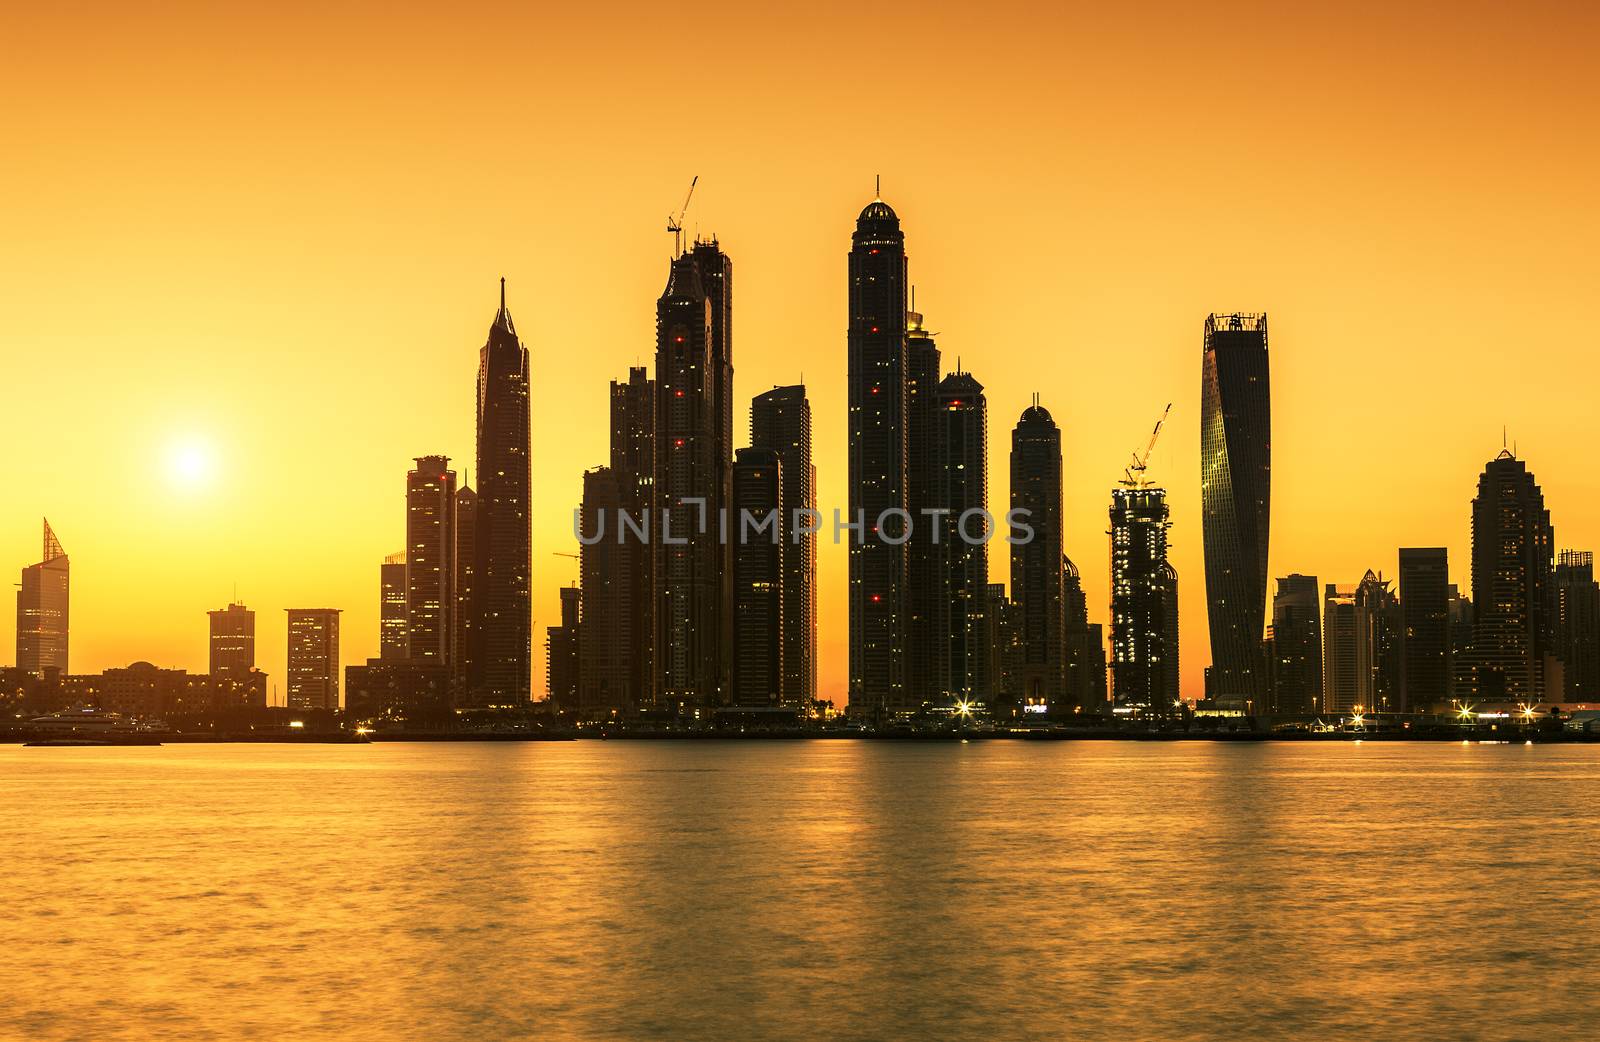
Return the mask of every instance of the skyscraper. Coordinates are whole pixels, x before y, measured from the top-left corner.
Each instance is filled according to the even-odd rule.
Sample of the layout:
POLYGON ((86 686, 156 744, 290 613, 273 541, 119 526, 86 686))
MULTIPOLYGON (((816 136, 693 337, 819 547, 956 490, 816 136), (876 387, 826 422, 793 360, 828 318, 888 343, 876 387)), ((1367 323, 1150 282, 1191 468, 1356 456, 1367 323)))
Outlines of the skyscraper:
POLYGON ((1203 349, 1201 441, 1202 528, 1212 660, 1210 698, 1247 700, 1257 706, 1265 705, 1261 650, 1266 600, 1270 510, 1271 421, 1267 321, 1266 314, 1212 315, 1205 319, 1203 349))
POLYGON ((464 483, 457 487, 455 498, 453 533, 454 589, 455 601, 450 661, 450 683, 452 694, 470 702, 466 695, 474 672, 472 656, 476 640, 475 594, 478 498, 476 491, 464 483))
POLYGON ((1162 717, 1172 713, 1179 695, 1176 647, 1169 648, 1175 629, 1176 575, 1167 558, 1170 522, 1165 489, 1150 487, 1124 487, 1113 489, 1110 516, 1111 572, 1111 683, 1115 705, 1162 717))
MULTIPOLYGON (((704 240, 697 238, 691 250, 710 312, 710 351, 713 380, 715 499, 706 505, 711 526, 717 527, 728 510, 732 495, 733 463, 734 374, 732 338, 733 297, 731 260, 714 237, 704 240)), ((719 582, 716 594, 721 629, 719 635, 719 686, 715 701, 726 703, 730 697, 732 672, 733 618, 731 611, 733 596, 733 541, 718 536, 714 549, 718 556, 717 573, 719 582)))
POLYGON ((547 677, 548 699, 561 711, 570 713, 580 710, 581 614, 581 593, 580 588, 569 586, 560 588, 560 625, 547 627, 547 677))
POLYGON ((1399 604, 1389 581, 1369 569, 1355 591, 1356 704, 1367 712, 1395 712, 1400 710, 1401 662, 1401 636, 1402 622, 1399 604))
MULTIPOLYGON (((939 580, 927 606, 934 613, 937 642, 934 678, 939 682, 944 703, 990 701, 987 628, 984 620, 988 590, 988 543, 991 536, 987 494, 987 412, 983 386, 969 373, 957 370, 939 382, 932 435, 936 446, 935 486, 930 504, 943 512, 937 521, 944 529, 935 543, 927 530, 915 533, 912 542, 933 552, 939 580)), ((919 508, 916 514, 925 529, 931 527, 919 508)))
POLYGON ((1350 714, 1359 703, 1358 682, 1356 589, 1329 583, 1325 586, 1324 599, 1323 637, 1324 644, 1323 665, 1324 673, 1322 711, 1331 714, 1350 714))
MULTIPOLYGON (((950 548, 932 540, 932 529, 937 524, 953 534, 953 523, 947 518, 940 522, 924 514, 925 509, 944 506, 940 501, 944 448, 941 443, 947 427, 941 420, 940 354, 933 335, 924 328, 921 315, 912 310, 906 314, 905 384, 906 436, 906 506, 913 534, 906 544, 906 572, 904 616, 905 638, 905 703, 908 709, 935 702, 947 702, 954 682, 950 677, 950 645, 946 558, 950 548)), ((889 538, 899 538, 899 519, 884 525, 889 538)))
POLYGON ((816 511, 816 472, 812 462, 811 408, 803 385, 776 387, 754 398, 751 410, 751 446, 773 450, 779 458, 784 508, 780 519, 783 548, 783 702, 799 707, 809 706, 817 696, 816 642, 816 534, 804 532, 805 524, 795 525, 795 511, 816 511))
POLYGON ((916 709, 921 695, 906 693, 906 588, 908 551, 893 513, 907 508, 906 312, 907 268, 903 234, 895 211, 877 198, 859 213, 849 256, 848 393, 848 517, 845 522, 864 526, 848 535, 849 573, 849 697, 851 713, 868 717, 916 709), (894 541, 883 539, 876 530, 880 516, 893 530, 894 541))
POLYGON ((727 504, 729 466, 718 456, 726 444, 720 429, 719 363, 714 301, 707 294, 695 253, 683 253, 671 263, 667 285, 657 304, 657 495, 663 516, 655 539, 660 596, 656 645, 662 700, 681 712, 726 703, 730 685, 732 622, 728 609, 731 590, 731 542, 720 538, 721 513, 727 504))
POLYGON ((1272 614, 1273 649, 1272 676, 1274 681, 1270 706, 1271 713, 1287 715, 1315 714, 1321 707, 1323 686, 1321 609, 1318 578, 1295 573, 1278 579, 1272 614))
POLYGON ((220 676, 245 676, 255 668, 255 613, 242 604, 230 603, 226 608, 208 612, 209 622, 209 673, 214 678, 220 676))
POLYGON ((587 718, 634 712, 638 707, 629 688, 629 672, 632 611, 627 599, 630 592, 628 565, 638 554, 640 542, 624 542, 619 534, 621 497, 615 470, 600 466, 584 472, 580 519, 581 544, 580 548, 581 618, 579 625, 579 706, 587 718))
POLYGON ((408 472, 406 487, 407 519, 407 625, 408 657, 417 660, 450 666, 455 639, 456 582, 455 537, 456 473, 449 469, 448 457, 435 455, 415 458, 416 468, 408 472))
MULTIPOLYGON (((620 508, 634 524, 621 530, 615 560, 624 615, 617 647, 600 650, 597 654, 622 657, 625 676, 624 704, 634 707, 655 707, 660 683, 655 653, 657 611, 660 599, 657 571, 658 561, 653 537, 660 523, 656 492, 656 424, 657 386, 644 367, 631 367, 627 383, 610 382, 610 468, 615 479, 620 508)), ((621 521, 620 516, 608 519, 614 525, 621 521)))
POLYGON ((1564 681, 1563 702, 1600 702, 1600 585, 1596 585, 1593 553, 1588 551, 1562 550, 1554 574, 1555 650, 1563 665, 1564 681))
POLYGON ((782 466, 777 452, 768 448, 753 447, 738 450, 734 466, 733 507, 729 522, 729 537, 733 545, 734 634, 733 703, 743 706, 776 706, 785 702, 785 631, 784 606, 785 554, 790 548, 784 543, 780 519, 787 508, 783 498, 782 466))
POLYGON ((394 662, 408 658, 407 621, 407 571, 404 551, 386 556, 380 568, 380 660, 394 662))
POLYGON ((52 671, 61 676, 68 675, 69 595, 70 581, 69 560, 46 518, 43 523, 43 546, 42 561, 23 569, 17 598, 16 659, 18 668, 29 675, 41 677, 52 671))
POLYGON ((1062 456, 1060 431, 1049 412, 1036 402, 1023 412, 1013 431, 1010 459, 1010 510, 1027 512, 1020 519, 1033 531, 1030 539, 1019 533, 1010 548, 1011 591, 1020 646, 1016 695, 1026 704, 1050 706, 1061 699, 1065 680, 1063 606, 1062 456))
POLYGON ((1553 578, 1554 550, 1553 530, 1540 488, 1526 465, 1509 451, 1503 451, 1483 470, 1472 510, 1472 599, 1475 609, 1473 656, 1477 698, 1535 702, 1544 696, 1545 657, 1552 652, 1553 628, 1549 600, 1553 578))
POLYGON ((518 338, 505 301, 505 283, 501 280, 501 303, 481 352, 477 388, 477 435, 476 472, 478 477, 472 626, 469 653, 472 670, 464 696, 469 705, 523 705, 531 694, 532 622, 530 592, 531 576, 529 378, 529 354, 518 338))
POLYGON ((1400 548, 1399 553, 1399 594, 1402 618, 1400 708, 1402 712, 1419 712, 1431 705, 1448 703, 1452 693, 1453 662, 1450 629, 1450 585, 1448 579, 1448 553, 1445 547, 1431 548, 1400 548))
POLYGON ((287 609, 286 705, 291 709, 319 709, 336 710, 340 707, 339 680, 340 649, 339 638, 340 609, 287 609))
MULTIPOLYGON (((989 649, 987 657, 989 669, 987 688, 991 702, 1016 703, 1016 694, 1012 679, 1019 659, 1020 645, 1016 637, 1013 602, 1006 596, 1006 586, 1002 583, 990 583, 986 593, 985 624, 989 649)), ((1101 687, 1103 694, 1104 682, 1102 666, 1101 687)))

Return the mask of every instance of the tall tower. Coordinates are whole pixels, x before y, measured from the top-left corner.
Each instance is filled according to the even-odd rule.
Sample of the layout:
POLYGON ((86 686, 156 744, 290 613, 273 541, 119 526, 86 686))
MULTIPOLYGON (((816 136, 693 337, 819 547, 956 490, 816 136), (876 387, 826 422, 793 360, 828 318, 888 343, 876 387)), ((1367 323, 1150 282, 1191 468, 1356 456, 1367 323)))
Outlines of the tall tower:
POLYGON ((581 545, 580 549, 581 617, 579 624, 578 704, 586 718, 633 712, 638 708, 629 689, 629 665, 632 640, 629 567, 640 546, 639 542, 623 542, 618 531, 622 501, 615 471, 608 467, 599 467, 584 472, 580 519, 581 545))
POLYGON ((578 587, 569 586, 560 588, 560 625, 547 627, 547 662, 546 677, 549 700, 562 712, 576 712, 580 707, 581 616, 581 592, 578 587))
POLYGON ((1600 585, 1596 585, 1593 553, 1588 551, 1562 550, 1555 570, 1554 621, 1556 653, 1563 663, 1564 689, 1561 697, 1568 702, 1590 702, 1600 700, 1600 585))
POLYGON ((906 589, 908 550, 894 512, 907 509, 906 311, 907 265, 903 235, 896 213, 879 198, 862 209, 853 235, 849 261, 848 388, 848 523, 864 526, 849 535, 849 700, 851 713, 870 717, 914 709, 920 696, 906 691, 906 589), (875 530, 880 516, 891 529, 892 543, 875 530))
POLYGON ((1358 634, 1356 589, 1329 583, 1324 588, 1323 613, 1323 680, 1322 711, 1331 714, 1350 713, 1360 703, 1357 646, 1358 634))
MULTIPOLYGON (((911 310, 906 317, 906 508, 912 520, 912 536, 906 545, 907 562, 905 608, 905 704, 912 709, 928 703, 947 703, 951 688, 946 556, 947 547, 933 542, 931 529, 936 525, 953 528, 924 514, 924 510, 945 505, 940 501, 944 452, 941 439, 946 430, 940 414, 940 354, 934 336, 924 328, 921 314, 911 310)), ((891 537, 898 537, 897 521, 886 527, 891 537)))
POLYGON ((941 516, 943 531, 935 544, 926 532, 917 532, 912 544, 934 550, 939 582, 929 599, 936 616, 937 658, 934 671, 945 703, 991 699, 985 614, 987 609, 989 522, 987 492, 987 412, 983 386, 969 373, 956 371, 939 382, 934 426, 937 464, 933 506, 949 512, 941 516))
POLYGON ((1175 632, 1174 605, 1177 577, 1168 560, 1169 510, 1164 489, 1149 487, 1114 488, 1110 514, 1112 687, 1115 705, 1157 716, 1171 715, 1177 695, 1177 648, 1168 649, 1169 633, 1175 632))
POLYGON ((1209 697, 1246 700, 1259 707, 1266 704, 1261 646, 1265 617, 1270 511, 1270 449, 1271 429, 1267 318, 1265 314, 1209 315, 1204 323, 1201 437, 1202 527, 1212 662, 1209 697))
POLYGON ((1390 581, 1369 569, 1356 589, 1355 604, 1356 637, 1357 705, 1369 712, 1394 712, 1400 709, 1401 664, 1400 609, 1390 581))
POLYGON ((1477 696, 1486 700, 1536 701, 1544 697, 1545 658, 1552 652, 1553 632, 1549 598, 1553 584, 1554 550, 1553 530, 1540 488, 1523 461, 1504 450, 1484 468, 1472 509, 1472 600, 1475 606, 1473 662, 1477 676, 1477 696))
POLYGON ((783 548, 783 702, 789 705, 806 708, 816 699, 817 683, 816 654, 816 534, 803 531, 807 525, 796 523, 796 511, 816 511, 816 472, 812 460, 812 416, 804 385, 780 386, 755 397, 751 406, 750 434, 752 447, 768 449, 776 453, 780 463, 783 508, 780 519, 783 548))
MULTIPOLYGON (((633 523, 611 538, 618 540, 614 558, 624 618, 619 620, 618 646, 595 651, 596 655, 621 657, 625 678, 624 704, 633 707, 654 708, 660 689, 660 676, 656 666, 657 612, 661 597, 657 574, 658 560, 654 538, 660 519, 656 489, 657 436, 656 427, 657 386, 644 367, 631 367, 627 383, 610 382, 610 466, 620 508, 633 523)), ((608 519, 614 525, 621 523, 621 514, 608 519)))
POLYGON ((407 614, 408 658, 450 667, 455 635, 456 592, 455 535, 456 475, 445 456, 416 457, 416 466, 407 476, 407 614))
POLYGON ((451 652, 451 688, 456 697, 462 696, 469 686, 473 671, 472 656, 476 634, 476 556, 478 496, 474 490, 463 483, 457 488, 455 496, 453 533, 454 587, 455 603, 451 652))
POLYGON ((1321 705, 1323 675, 1320 594, 1317 577, 1295 574, 1278 578, 1272 617, 1274 660, 1271 671, 1274 681, 1270 704, 1271 711, 1278 714, 1305 715, 1317 712, 1321 705))
POLYGON ((521 706, 531 697, 532 622, 530 593, 531 573, 531 490, 528 352, 518 338, 505 301, 505 284, 502 278, 500 306, 481 351, 477 387, 477 436, 476 467, 478 490, 473 582, 474 601, 469 654, 472 671, 464 697, 465 704, 521 706))
POLYGON ((1063 606, 1062 460, 1060 431, 1049 412, 1037 403, 1025 410, 1013 431, 1010 460, 1011 510, 1028 512, 1023 521, 1032 529, 1032 539, 1012 543, 1010 559, 1011 587, 1020 652, 1014 680, 1017 696, 1027 704, 1049 706, 1062 698, 1065 678, 1063 606))
POLYGON ((1400 708, 1402 712, 1420 712, 1429 705, 1447 703, 1451 696, 1453 671, 1447 548, 1400 548, 1399 553, 1399 594, 1402 619, 1401 642, 1400 708))
POLYGON ((404 551, 386 556, 380 568, 380 659, 386 661, 405 660, 408 656, 407 623, 407 571, 404 551))
POLYGON ((785 702, 785 620, 783 614, 786 546, 779 518, 785 513, 781 459, 773 449, 754 447, 738 450, 734 467, 734 497, 729 522, 729 537, 734 550, 734 625, 733 702, 743 706, 776 706, 785 702), (770 523, 764 531, 754 527, 770 523))
POLYGON ((70 578, 69 559, 46 519, 43 523, 43 546, 42 561, 23 569, 17 598, 16 659, 18 669, 41 678, 51 671, 64 677, 68 672, 69 596, 70 578))
MULTIPOLYGON (((733 466, 734 370, 732 352, 733 289, 731 260, 713 236, 710 240, 696 240, 691 251, 707 301, 710 318, 710 347, 714 428, 713 453, 715 473, 715 499, 707 504, 708 516, 715 526, 727 512, 732 496, 733 466)), ((733 595, 733 541, 719 536, 715 545, 719 583, 717 593, 720 656, 717 701, 725 703, 730 699, 732 669, 733 617, 731 610, 733 595)))
POLYGON ((718 371, 713 301, 707 295, 694 253, 683 253, 671 263, 667 285, 657 304, 657 438, 656 493, 663 515, 655 541, 661 598, 658 608, 656 649, 662 700, 682 713, 726 703, 729 691, 732 620, 727 609, 731 589, 730 544, 720 538, 720 512, 726 505, 724 476, 731 472, 718 455, 725 441, 720 430, 718 371))
POLYGON ((227 676, 243 677, 255 668, 255 613, 242 604, 230 603, 226 608, 208 612, 209 622, 209 672, 212 677, 227 676))
POLYGON ((317 709, 336 710, 340 708, 339 681, 340 646, 339 628, 340 609, 287 609, 286 705, 291 709, 317 709))

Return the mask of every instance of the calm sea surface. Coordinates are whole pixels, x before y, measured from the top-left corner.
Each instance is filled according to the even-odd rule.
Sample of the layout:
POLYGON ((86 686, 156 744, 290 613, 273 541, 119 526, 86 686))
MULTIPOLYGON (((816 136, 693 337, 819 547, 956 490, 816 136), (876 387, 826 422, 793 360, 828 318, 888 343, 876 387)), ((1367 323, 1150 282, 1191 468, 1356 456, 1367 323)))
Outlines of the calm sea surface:
POLYGON ((0 748, 0 1039, 110 1039, 937 1038, 1210 1039, 1597 1039, 1600 1030, 1600 747, 1545 746, 1042 743, 905 744, 836 741, 174 746, 146 749, 0 748))

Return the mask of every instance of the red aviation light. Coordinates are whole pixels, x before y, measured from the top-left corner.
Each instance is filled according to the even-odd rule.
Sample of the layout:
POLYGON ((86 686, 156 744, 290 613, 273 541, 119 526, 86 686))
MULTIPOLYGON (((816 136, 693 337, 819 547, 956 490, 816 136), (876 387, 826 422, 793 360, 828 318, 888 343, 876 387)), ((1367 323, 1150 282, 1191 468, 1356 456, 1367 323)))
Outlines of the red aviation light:
POLYGON ((881 598, 879 594, 872 594, 871 597, 872 602, 876 603, 880 602, 881 598))
POLYGON ((684 440, 680 438, 675 440, 675 447, 682 447, 684 444, 684 440))
POLYGON ((679 389, 675 391, 675 396, 681 398, 684 394, 683 390, 679 389))

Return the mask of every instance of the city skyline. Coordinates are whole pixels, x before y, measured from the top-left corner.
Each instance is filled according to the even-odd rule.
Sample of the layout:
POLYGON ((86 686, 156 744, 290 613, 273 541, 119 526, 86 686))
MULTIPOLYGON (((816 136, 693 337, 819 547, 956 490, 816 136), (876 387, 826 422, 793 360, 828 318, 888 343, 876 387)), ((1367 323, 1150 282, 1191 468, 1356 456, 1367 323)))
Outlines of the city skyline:
MULTIPOLYGON (((1420 12, 1377 15, 1384 32, 1332 26, 1325 51, 1276 50, 1289 28, 1262 27, 1240 78, 1200 77, 1180 18, 1123 70, 1089 50, 1065 85, 1000 110, 954 84, 894 88, 904 133, 844 126, 845 97, 828 92, 807 111, 775 117, 799 90, 765 78, 767 107, 743 99, 730 114, 729 139, 773 148, 800 134, 814 146, 778 174, 711 138, 670 145, 649 169, 609 161, 660 118, 663 103, 637 92, 585 97, 568 85, 592 78, 561 56, 540 72, 470 75, 457 87, 458 125, 423 124, 441 154, 499 140, 513 161, 491 171, 424 167, 446 189, 418 208, 407 150, 344 137, 341 117, 267 90, 280 66, 258 51, 239 56, 242 75, 201 102, 147 81, 135 89, 147 106, 112 125, 91 115, 103 89, 89 84, 43 100, 19 140, 52 158, 1 173, 13 195, 39 200, 38 214, 19 214, 4 279, 17 382, 54 390, 13 410, 16 428, 54 432, 49 458, 27 459, 0 526, 0 556, 13 570, 37 559, 38 517, 49 516, 73 555, 72 670, 115 668, 140 659, 200 671, 207 662, 203 614, 238 596, 268 621, 301 604, 342 606, 346 663, 377 656, 376 564, 403 544, 396 478, 420 452, 474 460, 469 368, 500 276, 508 277, 536 374, 532 691, 542 693, 542 636, 575 569, 564 559, 582 468, 605 460, 605 382, 649 358, 651 310, 671 241, 659 228, 695 172, 704 175, 687 224, 720 235, 740 264, 740 355, 734 401, 804 378, 814 405, 819 504, 846 502, 841 255, 877 172, 905 225, 920 305, 940 342, 984 383, 991 419, 990 504, 1007 503, 1009 474, 994 449, 1036 390, 1063 428, 1065 549, 1080 568, 1092 620, 1106 615, 1105 492, 1162 402, 1177 402, 1151 473, 1171 493, 1173 565, 1182 578, 1182 693, 1199 698, 1208 652, 1197 488, 1195 328, 1206 313, 1261 309, 1273 315, 1273 498, 1269 577, 1298 572, 1353 586, 1369 566, 1398 576, 1398 546, 1446 546, 1456 586, 1470 588, 1466 503, 1505 423, 1538 476, 1564 548, 1593 546, 1600 528, 1600 485, 1584 453, 1588 381, 1556 379, 1591 358, 1594 216, 1581 187, 1593 161, 1593 89, 1532 70, 1569 67, 1576 41, 1537 19, 1512 35, 1527 60, 1485 72, 1474 48, 1505 43, 1505 25, 1469 15, 1461 48, 1392 60, 1431 29, 1420 12), (520 129, 535 98, 572 101, 559 127, 608 126, 584 171, 539 169, 540 128, 520 129), (197 126, 219 145, 184 168, 147 157, 195 138, 197 126), (222 103, 275 116, 248 129, 200 115, 222 103), (955 139, 979 143, 932 171, 918 150, 955 139), (1374 74, 1332 92, 1354 41, 1374 74), (1216 112, 1241 129, 1231 148, 1217 146, 1216 112), (1376 466, 1395 442, 1413 447, 1413 463, 1376 466), (1007 242, 1003 278, 994 253, 1000 228, 1030 228, 1007 242), (82 363, 69 391, 51 378, 66 357, 82 363), (318 150, 333 174, 311 179, 301 164, 318 150), (1250 125, 1273 127, 1273 150, 1250 143, 1250 125), (262 153, 284 157, 252 178, 262 153), (984 153, 1003 134, 1003 162, 984 153)), ((844 554, 819 545, 819 693, 839 703, 845 686, 844 554)), ((149 25, 113 22, 82 44, 108 74, 156 53, 195 68, 194 35, 162 42, 149 25)), ((377 105, 373 129, 387 134, 428 106, 402 81, 384 79, 398 100, 377 105)), ((621 29, 626 85, 660 73, 641 45, 648 22, 621 29)), ((257 657, 282 698, 283 626, 262 622, 257 657)), ((1011 88, 1034 81, 1048 48, 1041 42, 1002 77, 1011 88)), ((828 41, 810 61, 834 69, 847 48, 828 41)), ((457 72, 468 64, 442 53, 423 67, 457 72)))

